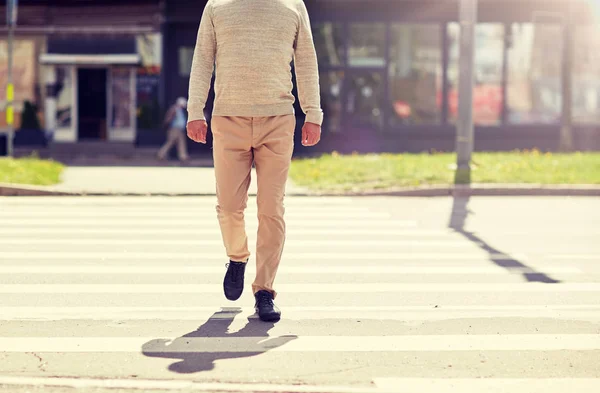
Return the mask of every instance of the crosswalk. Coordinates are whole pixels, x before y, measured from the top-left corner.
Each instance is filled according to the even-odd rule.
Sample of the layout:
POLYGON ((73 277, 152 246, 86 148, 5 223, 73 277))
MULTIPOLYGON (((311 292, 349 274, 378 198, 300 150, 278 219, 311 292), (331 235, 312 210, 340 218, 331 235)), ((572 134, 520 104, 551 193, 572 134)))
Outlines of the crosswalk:
MULTIPOLYGON (((278 324, 261 323, 254 314, 250 284, 256 268, 248 265, 246 291, 238 302, 225 301, 221 285, 226 263, 212 197, 191 198, 99 197, 0 198, 0 385, 58 386, 57 375, 64 386, 153 390, 297 392, 564 392, 565 385, 582 392, 600 391, 600 241, 600 202, 590 199, 483 198, 475 200, 371 198, 287 198, 288 239, 276 283, 282 319, 278 324), (549 206, 562 218, 547 214, 549 206)), ((256 203, 251 197, 247 215, 250 245, 256 243, 256 203)))

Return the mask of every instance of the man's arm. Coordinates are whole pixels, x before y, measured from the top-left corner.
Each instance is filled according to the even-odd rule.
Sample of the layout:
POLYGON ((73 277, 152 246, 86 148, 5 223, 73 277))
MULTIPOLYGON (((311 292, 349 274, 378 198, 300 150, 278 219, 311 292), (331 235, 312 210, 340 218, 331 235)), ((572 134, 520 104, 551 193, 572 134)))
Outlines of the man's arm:
POLYGON ((213 22, 212 5, 212 1, 208 1, 203 13, 198 31, 196 44, 194 52, 190 77, 188 100, 188 122, 199 120, 205 120, 204 109, 210 88, 211 81, 214 69, 216 49, 216 40, 213 22))
POLYGON ((306 122, 315 124, 321 126, 323 119, 323 113, 320 104, 320 96, 318 67, 316 51, 314 45, 309 16, 304 2, 301 0, 297 2, 300 20, 294 50, 294 62, 298 92, 300 104, 306 116, 306 122))

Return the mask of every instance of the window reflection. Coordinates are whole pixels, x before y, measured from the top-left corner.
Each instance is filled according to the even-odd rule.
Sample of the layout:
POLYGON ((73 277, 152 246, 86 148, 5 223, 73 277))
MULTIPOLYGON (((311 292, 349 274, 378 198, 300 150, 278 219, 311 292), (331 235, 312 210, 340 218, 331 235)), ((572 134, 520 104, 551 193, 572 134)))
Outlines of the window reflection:
POLYGON ((341 24, 335 23, 318 23, 313 25, 312 29, 314 42, 320 66, 328 66, 326 65, 338 66, 343 64, 343 29, 341 24))
POLYGON ((560 26, 528 24, 512 24, 509 38, 507 95, 508 119, 509 123, 556 123, 560 122, 561 106, 562 35, 560 26))
POLYGON ((66 67, 56 66, 56 89, 57 99, 56 122, 57 128, 70 128, 72 124, 73 98, 73 76, 71 67, 66 67))
POLYGON ((389 73, 389 79, 392 104, 390 121, 391 125, 438 123, 440 119, 440 109, 437 98, 442 88, 442 56, 440 42, 440 27, 436 25, 403 25, 391 26, 391 43, 389 73))
POLYGON ((339 132, 340 130, 342 113, 342 106, 341 95, 343 79, 343 72, 324 72, 320 74, 321 97, 324 116, 324 120, 327 131, 334 132, 339 132))
POLYGON ((600 28, 596 26, 583 26, 575 29, 574 35, 573 62, 572 74, 573 78, 573 102, 572 107, 573 111, 572 115, 575 122, 583 124, 596 124, 600 123, 600 28))
POLYGON ((111 126, 114 128, 126 128, 131 127, 131 116, 133 92, 131 87, 131 68, 123 67, 112 68, 112 75, 111 79, 112 89, 112 109, 113 113, 111 126))
MULTIPOLYGON (((501 122, 502 102, 502 73, 504 38, 504 25, 498 24, 483 23, 476 26, 475 53, 475 62, 474 69, 475 83, 473 93, 473 119, 475 124, 482 125, 497 125, 501 122)), ((449 112, 448 117, 450 122, 456 122, 458 111, 459 56, 459 43, 460 27, 458 23, 452 23, 448 25, 449 43, 449 60, 448 71, 449 93, 448 101, 449 105, 449 112)))
POLYGON ((365 67, 385 67, 385 25, 381 23, 358 23, 350 25, 349 36, 349 40, 348 61, 350 66, 365 67))

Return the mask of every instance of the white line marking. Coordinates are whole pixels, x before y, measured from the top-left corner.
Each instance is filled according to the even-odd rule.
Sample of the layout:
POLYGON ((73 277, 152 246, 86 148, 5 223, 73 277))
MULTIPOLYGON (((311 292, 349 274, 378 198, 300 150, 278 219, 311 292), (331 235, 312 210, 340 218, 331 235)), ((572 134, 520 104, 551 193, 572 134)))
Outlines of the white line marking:
MULTIPOLYGON (((147 228, 147 226, 131 228, 114 227, 109 225, 90 227, 55 226, 32 222, 31 225, 22 225, 0 228, 0 235, 4 236, 27 235, 42 235, 46 238, 63 238, 67 236, 93 235, 97 236, 110 235, 130 235, 134 232, 136 236, 148 235, 169 235, 174 236, 189 235, 188 227, 147 228)), ((359 235, 373 237, 439 237, 450 238, 465 241, 464 237, 453 230, 441 229, 415 229, 373 228, 358 226, 350 229, 346 226, 342 228, 338 227, 326 228, 321 227, 311 228, 304 226, 297 228, 296 222, 288 222, 287 233, 290 237, 308 235, 318 236, 347 235, 359 235)), ((204 226, 195 221, 193 230, 196 235, 211 235, 216 238, 220 238, 220 230, 217 222, 212 220, 204 226)), ((518 236, 530 235, 532 231, 524 231, 504 230, 486 233, 479 230, 468 231, 476 235, 488 236, 492 233, 495 237, 518 236)), ((569 231, 569 237, 591 237, 600 235, 600 233, 591 231, 576 233, 569 231)), ((248 221, 247 226, 250 232, 258 227, 248 221)), ((563 238, 565 234, 561 232, 551 234, 563 238)), ((403 223, 398 227, 405 227, 414 226, 403 223)), ((547 236, 549 234, 536 231, 537 234, 547 236)))
POLYGON ((403 392, 436 393, 505 393, 509 392, 518 393, 523 392, 536 393, 589 392, 600 391, 600 379, 586 378, 542 378, 520 379, 488 378, 441 378, 437 379, 425 378, 375 378, 374 381, 377 387, 389 391, 403 392))
MULTIPOLYGON (((75 246, 80 245, 145 245, 166 246, 170 245, 195 246, 223 246, 223 241, 219 239, 210 240, 193 238, 194 239, 109 239, 79 238, 60 238, 60 239, 4 237, 0 239, 0 245, 71 245, 75 246)), ((312 240, 286 241, 286 247, 342 246, 347 247, 355 246, 360 248, 372 246, 391 246, 406 247, 413 246, 436 247, 468 248, 475 247, 474 243, 468 241, 452 240, 400 240, 391 238, 387 240, 346 240, 342 239, 320 240, 312 240)))
MULTIPOLYGON (((211 215, 216 216, 216 199, 214 204, 207 204, 200 201, 190 201, 192 208, 184 205, 125 205, 53 206, 13 206, 3 205, 7 214, 14 215, 33 216, 38 215, 46 217, 72 215, 77 216, 92 216, 99 215, 105 212, 111 215, 132 215, 166 216, 171 213, 176 216, 181 215, 187 216, 192 215, 211 215)), ((297 214, 303 212, 312 212, 312 214, 323 214, 332 213, 336 215, 346 214, 351 216, 355 214, 362 215, 376 214, 388 216, 393 209, 379 208, 373 209, 367 206, 327 204, 319 205, 302 205, 285 203, 286 214, 297 214)), ((248 214, 257 214, 258 210, 256 203, 250 203, 244 212, 248 214)))
MULTIPOLYGON (((493 259, 501 260, 516 259, 522 262, 527 261, 527 256, 523 254, 506 255, 502 254, 489 254, 481 250, 474 250, 469 253, 378 253, 371 252, 359 253, 284 253, 283 260, 359 260, 380 262, 384 260, 388 261, 401 260, 475 260, 479 261, 493 259)), ((98 259, 102 260, 115 259, 121 259, 166 260, 177 260, 182 259, 198 261, 214 260, 219 261, 226 259, 225 254, 215 253, 149 252, 56 252, 52 251, 34 252, 25 251, 17 252, 0 252, 0 260, 7 260, 11 259, 20 260, 83 260, 98 259)))
MULTIPOLYGON (((198 199, 188 199, 188 203, 181 202, 168 204, 154 203, 124 204, 119 203, 105 204, 98 203, 94 204, 71 204, 19 205, 6 205, 18 211, 46 211, 50 210, 55 211, 78 211, 108 209, 116 211, 127 211, 154 212, 158 210, 163 211, 214 211, 214 208, 217 204, 216 196, 211 202, 205 200, 198 204, 198 199)), ((284 203, 286 207, 290 207, 296 209, 305 209, 323 210, 335 207, 335 210, 342 211, 371 211, 373 210, 369 205, 352 203, 303 203, 299 200, 292 200, 286 199, 284 203)), ((257 211, 257 203, 249 203, 246 210, 251 211, 257 211)))
MULTIPOLYGON (((285 320, 355 319, 366 320, 422 321, 434 321, 454 319, 481 318, 544 318, 592 321, 596 322, 600 320, 600 306, 513 306, 446 306, 435 308, 431 306, 343 307, 285 307, 285 320)), ((201 307, 27 307, 16 306, 12 307, 0 307, 0 321, 41 321, 88 320, 104 321, 111 320, 138 320, 173 321, 219 319, 233 319, 242 316, 256 319, 254 308, 248 307, 241 308, 201 307)))
POLYGON ((60 353, 85 352, 141 352, 158 355, 168 353, 247 352, 369 352, 478 351, 539 351, 562 350, 600 350, 600 335, 594 334, 527 334, 525 335, 420 335, 392 336, 286 336, 234 337, 193 337, 169 338, 163 339, 155 337, 0 337, 0 347, 2 352, 56 352, 60 353))
MULTIPOLYGON (((392 293, 411 292, 471 292, 475 293, 490 292, 526 292, 530 293, 549 292, 600 292, 600 283, 577 283, 549 284, 533 283, 503 284, 487 283, 482 284, 470 283, 449 284, 445 283, 394 283, 310 284, 279 284, 280 292, 291 293, 381 293, 388 292, 392 293)), ((2 284, 0 288, 0 293, 55 294, 114 293, 162 293, 167 294, 202 293, 221 293, 223 288, 219 285, 202 284, 64 284, 2 284)))
MULTIPOLYGON (((208 383, 180 380, 157 380, 99 379, 54 377, 28 377, 0 376, 0 385, 33 386, 41 387, 46 386, 78 388, 83 389, 100 389, 104 388, 117 389, 133 389, 143 391, 161 390, 211 392, 256 393, 279 393, 284 392, 293 393, 387 393, 388 391, 380 388, 366 387, 352 387, 307 385, 247 384, 208 383)), ((396 389, 389 391, 390 392, 398 393, 396 389)))
MULTIPOLYGON (((107 235, 131 235, 133 231, 136 236, 149 235, 169 235, 174 236, 185 235, 189 235, 190 231, 186 228, 136 228, 135 230, 109 227, 101 228, 47 227, 38 225, 27 227, 13 227, 9 228, 5 227, 0 228, 0 235, 6 236, 7 235, 50 235, 54 238, 64 238, 64 235, 74 236, 87 235, 94 235, 98 236, 107 235)), ((334 235, 368 235, 373 236, 426 237, 431 236, 450 237, 463 240, 465 238, 448 230, 404 230, 369 228, 367 229, 358 227, 354 229, 343 228, 321 229, 317 228, 313 229, 295 229, 292 222, 290 229, 289 224, 286 232, 290 237, 304 235, 312 235, 316 236, 325 235, 329 236, 334 235)), ((216 238, 220 238, 220 231, 216 222, 208 227, 193 228, 194 234, 212 235, 216 238)))
MULTIPOLYGON (((54 208, 58 206, 69 207, 78 205, 91 207, 104 206, 114 206, 133 205, 134 207, 147 206, 188 206, 196 204, 200 201, 206 203, 209 201, 216 203, 216 196, 212 195, 210 196, 187 196, 174 198, 167 196, 151 196, 146 197, 132 196, 87 196, 83 198, 76 196, 72 197, 66 196, 57 197, 47 196, 42 196, 38 198, 23 198, 15 199, 11 197, 0 197, 0 200, 8 205, 17 207, 38 206, 47 206, 50 208, 54 208)), ((345 197, 287 197, 285 200, 286 205, 297 205, 301 206, 308 205, 351 205, 362 206, 356 201, 361 199, 345 197)), ((255 200, 256 196, 251 196, 250 199, 255 200)))
POLYGON ((553 255, 551 254, 546 257, 549 259, 558 259, 563 260, 561 259, 576 260, 592 260, 599 261, 600 263, 600 254, 568 254, 560 255, 562 254, 557 254, 553 255))
MULTIPOLYGON (((518 267, 504 268, 497 266, 398 266, 391 265, 386 266, 364 266, 283 266, 278 269, 279 274, 334 274, 338 275, 359 274, 490 274, 505 275, 509 272, 516 273, 579 274, 583 273, 581 269, 574 267, 566 267, 522 268, 518 267)), ((219 274, 224 274, 224 266, 217 266, 172 265, 156 266, 137 266, 131 265, 125 266, 87 265, 0 265, 0 274, 106 274, 119 275, 124 274, 147 275, 219 274)), ((255 270, 255 264, 250 263, 245 271, 252 274, 255 270)))
MULTIPOLYGON (((42 220, 67 216, 74 220, 84 220, 97 219, 101 220, 124 219, 152 219, 156 220, 178 218, 193 219, 217 219, 217 214, 213 209, 209 209, 196 211, 186 211, 176 212, 158 209, 153 212, 141 212, 131 211, 119 213, 114 212, 110 209, 103 209, 95 211, 87 211, 83 212, 69 211, 64 212, 50 211, 31 212, 25 211, 12 213, 10 212, 2 214, 8 219, 12 219, 31 220, 29 219, 42 220)), ((352 210, 342 211, 331 209, 320 211, 315 211, 307 208, 304 212, 299 209, 287 209, 285 215, 289 218, 338 219, 380 219, 391 218, 390 213, 380 212, 364 212, 352 210)), ((255 216, 259 213, 255 211, 245 211, 245 217, 255 216)))
MULTIPOLYGON (((79 219, 39 219, 35 218, 27 219, 2 219, 2 225, 8 227, 12 225, 19 226, 26 224, 34 226, 89 226, 96 227, 101 226, 128 227, 135 228, 139 227, 146 228, 155 226, 158 227, 168 227, 173 226, 184 227, 192 229, 209 225, 217 229, 216 223, 217 217, 201 219, 203 218, 189 217, 188 219, 150 218, 142 219, 138 218, 127 220, 119 218, 114 219, 98 217, 99 218, 79 219)), ((356 227, 392 228, 417 227, 417 221, 410 221, 390 219, 358 219, 350 218, 328 219, 321 217, 312 219, 305 216, 299 216, 297 217, 286 217, 287 222, 293 227, 314 228, 325 228, 329 227, 333 229, 343 226, 345 229, 356 227)), ((257 227, 256 219, 246 215, 248 228, 257 227)))

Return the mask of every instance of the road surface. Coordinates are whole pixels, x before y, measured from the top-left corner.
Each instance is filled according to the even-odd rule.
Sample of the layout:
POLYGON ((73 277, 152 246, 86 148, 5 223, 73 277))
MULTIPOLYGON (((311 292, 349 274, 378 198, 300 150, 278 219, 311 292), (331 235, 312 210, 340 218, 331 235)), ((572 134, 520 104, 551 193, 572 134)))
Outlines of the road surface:
MULTIPOLYGON (((167 391, 396 392, 528 392, 600 392, 600 200, 593 198, 486 197, 466 199, 438 198, 325 198, 291 197, 287 199, 288 238, 276 285, 283 320, 276 324, 260 322, 254 314, 250 286, 254 271, 253 260, 248 267, 245 294, 236 303, 225 300, 221 288, 226 261, 215 215, 214 197, 177 198, 111 197, 0 198, 0 392, 75 391, 105 392, 109 388, 167 391)), ((247 214, 250 242, 254 245, 257 226, 255 200, 251 197, 247 214)))

